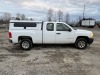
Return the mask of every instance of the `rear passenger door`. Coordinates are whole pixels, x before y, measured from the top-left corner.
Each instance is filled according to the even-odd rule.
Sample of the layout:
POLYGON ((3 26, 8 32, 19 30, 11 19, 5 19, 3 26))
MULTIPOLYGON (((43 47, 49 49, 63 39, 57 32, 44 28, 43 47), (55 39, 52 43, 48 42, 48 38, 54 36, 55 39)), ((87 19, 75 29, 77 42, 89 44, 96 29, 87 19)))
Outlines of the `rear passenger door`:
POLYGON ((54 23, 46 23, 44 24, 43 33, 43 43, 52 44, 56 43, 55 42, 55 27, 54 23))

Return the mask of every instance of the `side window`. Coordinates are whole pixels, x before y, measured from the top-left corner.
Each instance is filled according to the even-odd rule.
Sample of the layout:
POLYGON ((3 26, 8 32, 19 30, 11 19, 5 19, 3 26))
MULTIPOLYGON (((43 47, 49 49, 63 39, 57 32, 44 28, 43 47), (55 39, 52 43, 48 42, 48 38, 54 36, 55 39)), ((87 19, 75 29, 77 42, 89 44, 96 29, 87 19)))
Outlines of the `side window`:
POLYGON ((56 30, 57 31, 68 31, 70 28, 64 24, 62 23, 57 23, 56 30))
POLYGON ((54 31, 54 23, 48 23, 47 26, 47 30, 50 31, 54 31))
POLYGON ((24 23, 14 23, 14 27, 36 27, 38 25, 35 23, 26 23, 22 22, 24 23))

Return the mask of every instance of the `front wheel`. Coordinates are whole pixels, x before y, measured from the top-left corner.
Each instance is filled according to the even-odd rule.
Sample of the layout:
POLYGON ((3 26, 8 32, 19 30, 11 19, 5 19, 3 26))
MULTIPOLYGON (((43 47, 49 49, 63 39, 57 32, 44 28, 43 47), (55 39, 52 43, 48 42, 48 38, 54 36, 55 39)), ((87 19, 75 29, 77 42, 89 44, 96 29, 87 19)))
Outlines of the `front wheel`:
POLYGON ((88 43, 87 44, 87 40, 83 38, 80 38, 76 40, 75 44, 76 48, 81 49, 85 49, 86 48, 88 43))
POLYGON ((24 50, 30 50, 32 46, 32 42, 28 39, 23 39, 20 43, 21 48, 24 50))

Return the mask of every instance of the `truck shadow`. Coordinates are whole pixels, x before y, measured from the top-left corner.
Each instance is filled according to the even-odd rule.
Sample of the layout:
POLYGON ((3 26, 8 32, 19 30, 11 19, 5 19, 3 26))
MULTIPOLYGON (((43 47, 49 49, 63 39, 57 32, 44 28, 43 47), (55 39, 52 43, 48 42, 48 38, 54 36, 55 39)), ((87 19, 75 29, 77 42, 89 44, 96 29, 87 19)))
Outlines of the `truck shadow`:
MULTIPOLYGON (((44 50, 45 48, 52 49, 64 48, 69 49, 76 49, 74 45, 75 44, 37 44, 39 45, 35 44, 34 44, 31 50, 44 50)), ((21 49, 19 45, 13 45, 5 49, 9 52, 12 53, 25 53, 26 51, 21 49)))
POLYGON ((43 48, 52 48, 50 49, 55 48, 55 49, 58 48, 70 48, 68 49, 72 48, 70 49, 75 49, 75 48, 74 44, 37 44, 39 45, 34 44, 32 48, 32 49, 37 50, 41 50, 43 48))
POLYGON ((25 53, 25 51, 21 49, 19 45, 14 45, 10 46, 7 48, 6 49, 8 52, 13 53, 25 53))

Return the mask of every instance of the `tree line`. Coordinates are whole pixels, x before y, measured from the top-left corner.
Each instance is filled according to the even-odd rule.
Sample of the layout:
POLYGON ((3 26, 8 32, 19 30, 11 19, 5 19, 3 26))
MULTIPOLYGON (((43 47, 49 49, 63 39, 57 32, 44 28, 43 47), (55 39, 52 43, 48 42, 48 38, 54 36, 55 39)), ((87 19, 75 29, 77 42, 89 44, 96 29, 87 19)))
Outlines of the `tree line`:
MULTIPOLYGON (((9 13, 3 13, 2 17, 1 15, 0 18, 0 24, 8 24, 10 20, 28 20, 28 18, 25 17, 25 14, 22 14, 18 13, 17 12, 16 17, 11 17, 11 14, 9 13)), ((34 19, 29 19, 31 20, 32 20, 34 19)))
MULTIPOLYGON (((75 21, 71 21, 70 16, 70 14, 68 13, 64 13, 64 12, 60 10, 56 11, 50 8, 50 9, 47 10, 47 14, 44 15, 47 15, 47 19, 44 21, 52 21, 57 22, 55 21, 64 22, 68 24, 75 24, 76 22, 75 21)), ((0 18, 0 23, 3 24, 8 24, 10 20, 36 20, 32 18, 30 18, 30 19, 25 16, 25 14, 23 14, 17 13, 15 17, 11 17, 11 14, 9 13, 3 13, 2 17, 1 15, 0 18)), ((78 17, 77 22, 78 22, 82 19, 79 15, 79 19, 78 17)))
POLYGON ((68 13, 64 14, 63 11, 59 10, 55 12, 54 10, 50 8, 48 11, 47 16, 47 21, 57 21, 61 22, 61 21, 65 22, 69 24, 70 22, 70 14, 68 13))

